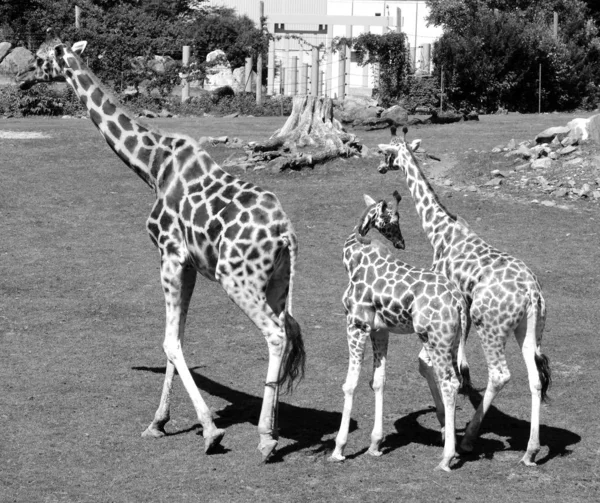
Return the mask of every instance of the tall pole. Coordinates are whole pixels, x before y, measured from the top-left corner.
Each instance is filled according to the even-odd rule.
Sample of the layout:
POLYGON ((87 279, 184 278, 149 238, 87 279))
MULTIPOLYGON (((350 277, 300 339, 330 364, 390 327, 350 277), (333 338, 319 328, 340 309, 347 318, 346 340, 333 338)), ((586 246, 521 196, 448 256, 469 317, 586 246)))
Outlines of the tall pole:
POLYGON ((80 29, 80 20, 81 10, 79 6, 75 6, 75 25, 76 29, 80 29))
POLYGON ((443 112, 444 89, 444 68, 442 64, 441 66, 441 85, 440 104, 440 113, 443 112))
MULTIPOLYGON (((182 77, 182 102, 188 101, 189 97, 189 83, 187 80, 187 67, 186 72, 182 77)), ((190 46, 183 46, 182 57, 182 63, 185 68, 189 65, 190 53, 190 46)))
POLYGON ((539 85, 538 94, 539 98, 538 105, 538 113, 541 113, 541 103, 542 97, 541 99, 542 89, 542 64, 540 64, 539 67, 539 85))
POLYGON ((553 36, 555 40, 558 38, 558 12, 555 11, 553 14, 554 14, 554 19, 553 36))
MULTIPOLYGON (((256 95, 256 104, 261 107, 262 103, 262 83, 263 63, 262 46, 258 53, 257 60, 257 72, 256 95)), ((263 25, 262 19, 264 18, 264 2, 260 0, 259 5, 260 18, 261 30, 261 34, 264 38, 264 33, 262 33, 263 25)))
POLYGON ((318 90, 319 76, 319 49, 316 47, 312 47, 311 82, 311 96, 319 96, 318 90))

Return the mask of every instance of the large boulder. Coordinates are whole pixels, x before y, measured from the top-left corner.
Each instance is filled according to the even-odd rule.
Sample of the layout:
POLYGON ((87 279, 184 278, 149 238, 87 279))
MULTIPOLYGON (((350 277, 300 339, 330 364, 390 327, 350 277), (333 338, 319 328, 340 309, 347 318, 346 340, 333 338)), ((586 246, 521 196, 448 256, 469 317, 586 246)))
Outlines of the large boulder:
POLYGON ((9 52, 13 45, 8 42, 1 42, 0 45, 0 62, 4 59, 9 52))
POLYGON ((587 119, 583 118, 575 118, 566 125, 571 129, 567 137, 579 141, 583 141, 588 139, 589 135, 588 128, 591 117, 587 119))
POLYGON ((30 64, 34 62, 34 56, 30 51, 23 47, 17 47, 8 53, 0 63, 0 74, 10 77, 15 77, 20 72, 26 69, 30 64))
POLYGON ((399 105, 395 105, 381 112, 381 118, 390 120, 397 125, 406 125, 408 122, 408 112, 404 108, 399 105))
POLYGON ((234 75, 229 62, 224 51, 218 49, 209 53, 206 58, 207 66, 207 73, 204 82, 203 87, 208 90, 213 90, 223 86, 236 87, 241 87, 241 78, 240 81, 240 85, 235 86, 234 81, 234 75))
MULTIPOLYGON (((245 73, 245 67, 240 67, 233 70, 232 75, 233 80, 231 86, 236 93, 240 93, 245 92, 247 79, 245 73)), ((252 71, 249 77, 251 82, 251 92, 256 92, 256 72, 252 71)))
POLYGON ((588 119, 588 135, 589 135, 588 139, 596 143, 600 143, 600 115, 594 115, 588 119))
POLYGON ((175 60, 169 56, 163 56, 155 55, 153 59, 150 59, 147 63, 147 67, 151 70, 157 73, 162 74, 176 66, 175 60))
POLYGON ((559 142, 568 135, 571 129, 567 126, 558 126, 549 128, 539 133, 535 138, 536 143, 548 143, 552 142, 556 138, 559 142))

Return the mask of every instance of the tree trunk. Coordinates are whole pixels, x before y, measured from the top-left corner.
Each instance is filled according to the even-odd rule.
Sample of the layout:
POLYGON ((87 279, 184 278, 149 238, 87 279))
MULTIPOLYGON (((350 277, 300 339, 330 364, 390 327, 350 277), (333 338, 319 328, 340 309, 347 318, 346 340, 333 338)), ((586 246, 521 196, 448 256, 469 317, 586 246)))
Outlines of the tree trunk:
POLYGON ((362 146, 355 141, 355 136, 344 131, 340 122, 333 117, 333 104, 331 98, 301 95, 294 97, 292 112, 283 127, 272 135, 270 139, 262 143, 253 144, 249 153, 248 162, 262 163, 269 161, 267 167, 275 170, 298 169, 342 156, 347 157, 360 154, 362 146))

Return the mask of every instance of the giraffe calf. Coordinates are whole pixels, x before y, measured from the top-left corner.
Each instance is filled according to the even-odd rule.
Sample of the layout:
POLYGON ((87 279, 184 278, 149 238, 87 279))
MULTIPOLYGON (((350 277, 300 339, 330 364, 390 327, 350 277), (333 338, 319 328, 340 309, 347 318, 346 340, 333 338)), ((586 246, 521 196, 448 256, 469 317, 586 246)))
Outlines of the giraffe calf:
POLYGON ((349 278, 349 284, 343 296, 343 302, 347 316, 347 332, 349 348, 349 369, 343 389, 345 397, 341 426, 336 438, 336 447, 330 459, 334 461, 344 461, 343 452, 347 442, 354 393, 360 373, 367 336, 371 338, 373 349, 373 374, 371 386, 375 394, 375 419, 368 453, 374 456, 381 456, 380 446, 383 436, 383 396, 389 333, 405 334, 416 333, 422 341, 440 385, 443 404, 445 431, 443 458, 437 468, 450 472, 450 463, 455 455, 455 405, 459 382, 456 351, 467 326, 467 309, 463 297, 448 279, 438 273, 410 266, 396 258, 384 244, 364 236, 371 228, 375 228, 397 248, 404 249, 404 242, 399 224, 398 205, 401 196, 395 191, 396 203, 392 208, 384 201, 377 202, 365 195, 367 207, 354 230, 344 244, 343 259, 349 278))

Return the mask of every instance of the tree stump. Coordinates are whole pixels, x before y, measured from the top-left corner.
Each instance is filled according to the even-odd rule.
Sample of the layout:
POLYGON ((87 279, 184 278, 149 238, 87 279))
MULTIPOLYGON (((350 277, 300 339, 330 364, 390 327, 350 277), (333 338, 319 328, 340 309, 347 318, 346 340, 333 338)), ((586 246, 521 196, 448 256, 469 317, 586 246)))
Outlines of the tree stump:
POLYGON ((248 157, 244 164, 264 167, 276 171, 281 171, 287 169, 299 169, 312 166, 339 157, 349 157, 361 154, 362 146, 356 140, 355 136, 346 132, 339 121, 333 117, 333 104, 331 98, 301 95, 294 97, 292 110, 291 114, 282 128, 274 133, 265 143, 249 143, 248 157))

